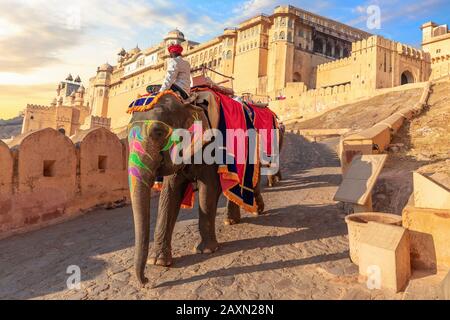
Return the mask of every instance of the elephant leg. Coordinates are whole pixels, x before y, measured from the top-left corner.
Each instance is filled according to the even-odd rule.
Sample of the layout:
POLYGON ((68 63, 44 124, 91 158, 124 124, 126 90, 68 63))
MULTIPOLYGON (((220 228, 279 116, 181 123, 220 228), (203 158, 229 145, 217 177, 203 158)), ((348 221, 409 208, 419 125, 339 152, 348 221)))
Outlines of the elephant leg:
POLYGON ((275 184, 275 176, 271 175, 268 175, 267 178, 267 186, 269 187, 273 187, 275 184))
POLYGON ((154 244, 148 262, 151 264, 162 266, 170 266, 172 263, 171 244, 172 236, 175 225, 188 182, 186 178, 181 174, 175 174, 164 178, 163 187, 160 195, 158 213, 154 237, 154 244))
POLYGON ((236 204, 233 202, 229 200, 227 200, 227 208, 226 217, 224 220, 224 224, 227 225, 232 225, 240 223, 241 216, 240 211, 240 207, 236 204))
POLYGON ((255 189, 255 199, 257 206, 257 215, 262 215, 264 212, 265 206, 263 198, 261 192, 261 175, 260 173, 255 189))
POLYGON ((201 238, 200 243, 194 247, 195 253, 214 253, 219 247, 216 237, 215 228, 215 221, 217 210, 218 201, 221 193, 221 187, 219 178, 216 167, 208 165, 209 166, 203 166, 197 182, 199 194, 199 230, 201 238))
POLYGON ((282 181, 282 178, 281 169, 279 169, 276 175, 277 179, 277 182, 282 181))

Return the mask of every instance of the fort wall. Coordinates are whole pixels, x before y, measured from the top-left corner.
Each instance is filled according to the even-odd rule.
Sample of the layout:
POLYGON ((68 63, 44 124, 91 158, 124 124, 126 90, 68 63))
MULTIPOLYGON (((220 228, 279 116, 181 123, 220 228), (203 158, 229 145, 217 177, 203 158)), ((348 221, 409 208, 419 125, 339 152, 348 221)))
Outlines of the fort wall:
POLYGON ((342 105, 362 99, 367 99, 387 90, 397 90, 393 88, 402 88, 427 81, 431 73, 431 62, 429 53, 392 41, 379 36, 372 36, 366 39, 352 43, 352 53, 350 57, 322 64, 317 67, 316 89, 307 90, 309 85, 287 82, 285 92, 285 99, 270 102, 270 106, 285 119, 300 118, 308 118, 319 115, 324 112, 342 105))
POLYGON ((79 134, 70 139, 56 130, 47 128, 19 136, 12 140, 8 145, 0 142, 0 237, 6 236, 12 233, 28 230, 58 221, 65 220, 93 207, 101 205, 106 205, 119 201, 127 201, 129 197, 127 178, 126 150, 126 142, 121 140, 114 134, 104 128, 95 128, 79 134))

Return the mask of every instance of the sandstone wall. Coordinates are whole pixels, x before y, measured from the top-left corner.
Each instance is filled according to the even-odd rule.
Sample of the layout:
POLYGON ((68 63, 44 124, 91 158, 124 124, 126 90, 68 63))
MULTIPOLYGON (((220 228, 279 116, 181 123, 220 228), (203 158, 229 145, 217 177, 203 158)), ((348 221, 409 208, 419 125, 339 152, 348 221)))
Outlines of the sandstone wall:
POLYGON ((350 84, 312 90, 306 90, 306 86, 302 83, 288 83, 286 90, 287 95, 285 100, 277 100, 269 102, 272 110, 282 117, 284 121, 300 117, 307 118, 311 118, 331 109, 355 100, 356 96, 350 84))
POLYGON ((51 128, 48 128, 18 136, 7 145, 0 142, 0 238, 15 232, 28 230, 72 217, 90 208, 100 205, 106 205, 118 201, 127 201, 129 197, 127 178, 126 149, 126 142, 121 140, 114 134, 103 128, 92 129, 81 133, 71 139, 51 128))

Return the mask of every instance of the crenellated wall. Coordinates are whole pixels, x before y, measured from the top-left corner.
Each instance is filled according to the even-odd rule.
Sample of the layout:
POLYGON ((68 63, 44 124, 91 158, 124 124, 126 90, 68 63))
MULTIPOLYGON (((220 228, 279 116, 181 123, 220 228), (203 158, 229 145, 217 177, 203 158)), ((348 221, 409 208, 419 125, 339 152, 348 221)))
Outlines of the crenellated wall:
POLYGON ((299 117, 308 118, 316 116, 326 111, 355 100, 355 96, 350 84, 336 86, 311 90, 306 90, 306 86, 302 83, 288 83, 286 90, 286 100, 281 100, 271 101, 270 106, 273 111, 280 115, 284 121, 299 117))
POLYGON ((127 201, 129 195, 127 179, 126 146, 126 141, 122 141, 114 134, 104 128, 97 128, 82 132, 70 139, 56 130, 48 128, 18 136, 7 145, 0 141, 0 238, 15 232, 24 231, 69 218, 95 206, 108 204, 118 201, 127 201))
POLYGON ((270 101, 271 107, 286 120, 297 118, 310 118, 318 115, 326 111, 354 101, 371 98, 383 90, 393 90, 400 86, 423 83, 429 79, 431 72, 430 54, 418 49, 377 36, 372 36, 366 39, 352 43, 352 52, 350 57, 322 64, 317 67, 316 89, 308 90, 305 84, 288 82, 284 91, 285 100, 270 101))

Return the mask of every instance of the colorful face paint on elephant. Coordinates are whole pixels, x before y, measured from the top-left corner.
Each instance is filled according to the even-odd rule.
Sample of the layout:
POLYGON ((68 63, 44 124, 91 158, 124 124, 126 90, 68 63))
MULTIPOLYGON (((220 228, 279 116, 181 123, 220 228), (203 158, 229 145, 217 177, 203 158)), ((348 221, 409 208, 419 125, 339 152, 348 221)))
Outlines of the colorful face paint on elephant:
POLYGON ((129 144, 129 163, 128 174, 129 180, 130 192, 133 193, 135 188, 136 182, 139 181, 143 183, 148 186, 146 182, 142 176, 141 170, 150 170, 142 161, 141 156, 149 156, 145 150, 143 144, 146 140, 142 134, 142 130, 140 126, 134 126, 130 131, 128 138, 129 144))
POLYGON ((137 181, 141 182, 148 186, 148 185, 142 175, 142 171, 151 171, 144 163, 143 158, 146 157, 152 158, 145 149, 145 145, 151 129, 152 125, 157 124, 161 124, 166 127, 168 132, 165 138, 168 139, 166 146, 161 150, 164 151, 169 145, 169 149, 180 140, 173 136, 173 129, 168 125, 163 122, 152 120, 146 120, 139 122, 135 122, 130 130, 128 137, 129 147, 129 167, 128 171, 129 179, 130 192, 133 193, 137 181))

